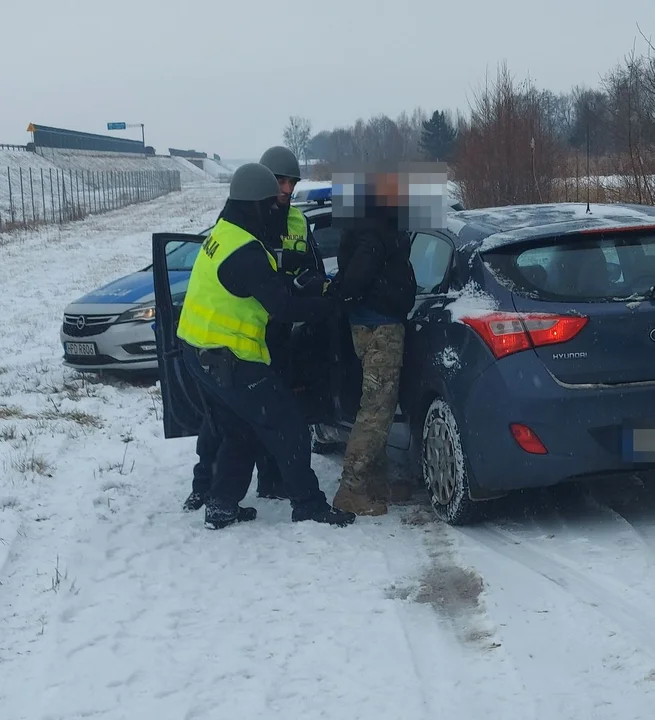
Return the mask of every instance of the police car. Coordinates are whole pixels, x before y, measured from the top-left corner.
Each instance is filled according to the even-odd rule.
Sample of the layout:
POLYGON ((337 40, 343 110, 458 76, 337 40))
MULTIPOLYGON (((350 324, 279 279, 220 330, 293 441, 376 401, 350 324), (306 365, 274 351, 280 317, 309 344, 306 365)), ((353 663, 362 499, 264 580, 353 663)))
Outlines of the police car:
MULTIPOLYGON (((64 355, 63 361, 66 366, 85 372, 111 371, 150 372, 158 369, 154 329, 155 313, 153 267, 149 265, 139 271, 117 279, 76 300, 65 308, 60 334, 64 355)), ((331 227, 331 187, 317 187, 299 191, 292 201, 305 215, 317 241, 317 249, 324 261, 326 272, 336 272, 336 257, 339 239, 338 234, 331 227)), ((167 250, 167 260, 171 282, 178 293, 180 303, 183 298, 193 265, 199 249, 198 243, 180 242, 170 244, 167 250)), ((205 238, 213 228, 207 228, 200 235, 205 238)))

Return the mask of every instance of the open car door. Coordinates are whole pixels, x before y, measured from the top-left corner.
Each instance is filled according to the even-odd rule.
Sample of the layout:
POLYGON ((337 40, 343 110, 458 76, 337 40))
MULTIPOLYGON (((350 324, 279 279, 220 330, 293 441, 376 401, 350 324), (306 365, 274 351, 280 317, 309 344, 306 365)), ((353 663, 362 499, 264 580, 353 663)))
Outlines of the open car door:
POLYGON ((164 435, 167 439, 197 435, 204 417, 203 401, 195 381, 184 365, 181 354, 181 342, 177 336, 177 328, 182 306, 194 260, 205 237, 196 235, 158 233, 152 235, 153 270, 156 313, 155 331, 163 409, 164 435))
MULTIPOLYGON (((163 406, 164 435, 167 439, 197 435, 205 413, 203 398, 194 379, 186 369, 181 354, 181 343, 177 336, 177 327, 193 263, 205 238, 204 236, 167 233, 157 233, 152 239, 156 319, 155 330, 163 406)), ((308 424, 334 424, 339 414, 333 398, 338 397, 336 372, 338 363, 337 340, 330 323, 316 325, 298 324, 293 328, 289 358, 289 378, 294 394, 305 413, 308 424)))

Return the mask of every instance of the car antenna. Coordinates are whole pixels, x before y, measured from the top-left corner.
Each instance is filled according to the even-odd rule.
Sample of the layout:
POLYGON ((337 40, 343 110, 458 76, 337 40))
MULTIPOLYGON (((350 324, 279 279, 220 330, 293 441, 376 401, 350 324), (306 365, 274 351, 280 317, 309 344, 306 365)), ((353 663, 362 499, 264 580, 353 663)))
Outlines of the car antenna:
POLYGON ((587 178, 587 203, 586 214, 591 214, 590 203, 590 139, 589 116, 589 107, 587 104, 586 141, 586 160, 587 172, 586 170, 587 178))

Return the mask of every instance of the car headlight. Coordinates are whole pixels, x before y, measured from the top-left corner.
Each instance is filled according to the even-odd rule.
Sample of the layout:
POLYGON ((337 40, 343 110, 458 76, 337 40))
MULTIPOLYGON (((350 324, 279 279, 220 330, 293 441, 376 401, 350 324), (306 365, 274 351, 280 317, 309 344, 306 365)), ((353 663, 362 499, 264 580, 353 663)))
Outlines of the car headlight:
POLYGON ((116 322, 118 323, 133 322, 147 322, 155 320, 155 305, 144 305, 127 311, 120 315, 116 322))

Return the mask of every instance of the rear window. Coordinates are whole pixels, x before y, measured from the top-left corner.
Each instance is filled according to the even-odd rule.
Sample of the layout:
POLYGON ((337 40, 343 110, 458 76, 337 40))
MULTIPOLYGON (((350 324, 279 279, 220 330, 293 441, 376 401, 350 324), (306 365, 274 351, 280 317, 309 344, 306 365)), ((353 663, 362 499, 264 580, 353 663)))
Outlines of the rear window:
POLYGON ((516 292, 551 301, 617 301, 648 296, 655 285, 655 233, 650 230, 641 232, 589 235, 569 235, 543 242, 508 246, 484 254, 484 260, 499 281, 516 292))

